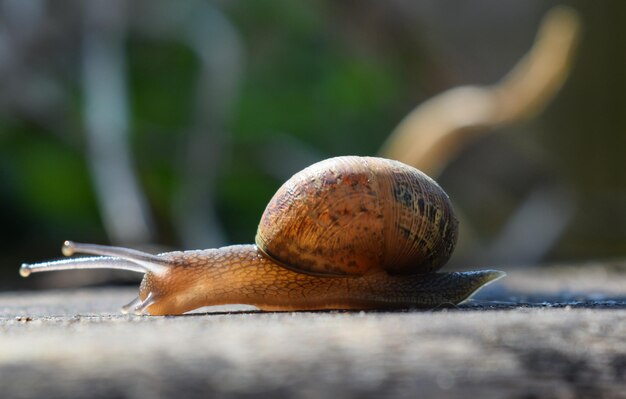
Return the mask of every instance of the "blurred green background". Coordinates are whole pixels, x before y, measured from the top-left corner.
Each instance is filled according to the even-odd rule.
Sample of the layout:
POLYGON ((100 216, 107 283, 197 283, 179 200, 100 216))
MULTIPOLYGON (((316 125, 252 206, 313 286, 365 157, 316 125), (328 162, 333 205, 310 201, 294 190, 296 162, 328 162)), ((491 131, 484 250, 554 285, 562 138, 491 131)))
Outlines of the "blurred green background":
POLYGON ((306 165, 328 157, 347 154, 374 155, 394 127, 414 106, 447 89, 466 84, 491 84, 505 75, 530 47, 542 16, 555 4, 567 4, 580 12, 585 27, 571 76, 558 96, 539 117, 475 141, 447 166, 439 180, 471 228, 451 266, 520 266, 525 264, 624 258, 626 254, 626 24, 626 3, 619 1, 586 2, 518 1, 321 1, 297 2, 286 0, 224 1, 92 1, 0 0, 0 282, 2 290, 65 283, 42 276, 19 281, 19 263, 59 257, 62 240, 115 244, 155 250, 206 248, 233 243, 251 243, 266 202, 285 179, 306 165))

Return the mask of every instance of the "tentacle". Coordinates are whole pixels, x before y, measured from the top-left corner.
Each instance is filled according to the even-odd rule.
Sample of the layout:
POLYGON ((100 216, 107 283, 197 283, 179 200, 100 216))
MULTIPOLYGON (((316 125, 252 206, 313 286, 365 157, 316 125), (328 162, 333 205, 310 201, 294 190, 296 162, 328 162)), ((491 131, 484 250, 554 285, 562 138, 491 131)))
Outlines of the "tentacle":
POLYGON ((102 256, 44 262, 33 264, 21 264, 20 273, 23 277, 28 277, 31 273, 38 272, 64 270, 89 269, 120 269, 143 273, 151 272, 157 274, 166 270, 172 263, 158 256, 127 248, 77 243, 66 240, 61 250, 65 256, 70 256, 76 253, 92 254, 102 256))
POLYGON ((136 307, 141 304, 142 301, 141 301, 139 297, 137 297, 132 300, 132 301, 125 305, 121 307, 121 312, 124 314, 128 314, 132 308, 133 311, 135 308, 136 307))
POLYGON ((120 247, 91 244, 79 243, 71 241, 65 241, 61 250, 65 256, 70 256, 79 253, 106 256, 114 257, 123 259, 141 266, 147 271, 158 272, 161 268, 169 265, 168 261, 155 255, 132 249, 120 247))
POLYGON ((146 311, 148 307, 155 303, 157 299, 151 291, 146 298, 139 304, 134 307, 134 314, 137 315, 142 315, 146 311))
POLYGON ((142 273, 146 273, 148 270, 142 266, 132 262, 122 259, 110 257, 90 257, 86 258, 69 259, 31 264, 22 264, 20 270, 21 277, 27 277, 32 273, 52 271, 65 270, 88 269, 122 269, 142 273))

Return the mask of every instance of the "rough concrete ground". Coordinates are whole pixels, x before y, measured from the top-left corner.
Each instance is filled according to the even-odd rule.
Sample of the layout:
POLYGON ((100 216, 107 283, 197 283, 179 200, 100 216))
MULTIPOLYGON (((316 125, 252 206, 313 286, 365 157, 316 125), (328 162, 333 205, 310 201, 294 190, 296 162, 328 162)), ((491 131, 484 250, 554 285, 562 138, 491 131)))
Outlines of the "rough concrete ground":
POLYGON ((626 398, 626 268, 622 265, 592 265, 579 268, 558 268, 512 271, 509 276, 484 290, 474 300, 458 308, 399 312, 340 312, 264 313, 233 307, 177 317, 145 317, 120 315, 118 308, 136 295, 136 289, 116 288, 7 293, 0 294, 0 398, 72 398, 219 397, 376 398, 380 397, 513 398, 626 398))

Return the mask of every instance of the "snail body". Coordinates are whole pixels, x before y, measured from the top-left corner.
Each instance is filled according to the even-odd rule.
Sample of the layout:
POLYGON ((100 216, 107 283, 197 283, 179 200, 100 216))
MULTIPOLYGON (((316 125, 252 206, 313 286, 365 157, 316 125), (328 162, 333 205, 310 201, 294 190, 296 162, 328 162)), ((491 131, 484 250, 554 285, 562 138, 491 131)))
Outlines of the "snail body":
POLYGON ((315 164, 296 174, 281 187, 270 201, 261 219, 254 244, 152 255, 124 248, 66 242, 62 252, 68 256, 79 252, 101 256, 22 265, 21 273, 24 277, 32 272, 68 269, 97 268, 119 268, 145 273, 136 299, 124 307, 122 311, 147 312, 153 315, 180 314, 205 306, 239 303, 253 305, 263 310, 378 309, 429 307, 463 302, 484 285, 502 276, 502 272, 490 270, 446 273, 436 272, 451 256, 457 238, 458 224, 447 195, 434 181, 418 170, 402 163, 381 158, 348 156, 328 159, 315 164))

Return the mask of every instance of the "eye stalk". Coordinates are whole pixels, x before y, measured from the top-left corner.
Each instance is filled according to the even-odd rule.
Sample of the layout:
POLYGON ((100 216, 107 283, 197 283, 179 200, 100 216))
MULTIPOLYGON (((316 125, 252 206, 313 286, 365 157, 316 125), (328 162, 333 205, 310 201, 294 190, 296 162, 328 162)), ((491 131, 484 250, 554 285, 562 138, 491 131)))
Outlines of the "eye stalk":
POLYGON ((68 259, 30 264, 22 264, 20 271, 21 277, 27 277, 32 273, 63 270, 98 269, 119 269, 142 273, 151 272, 157 274, 163 273, 168 267, 171 264, 158 256, 127 248, 78 243, 71 241, 65 241, 62 247, 62 253, 66 256, 71 256, 78 253, 96 255, 96 257, 89 257, 68 259))

